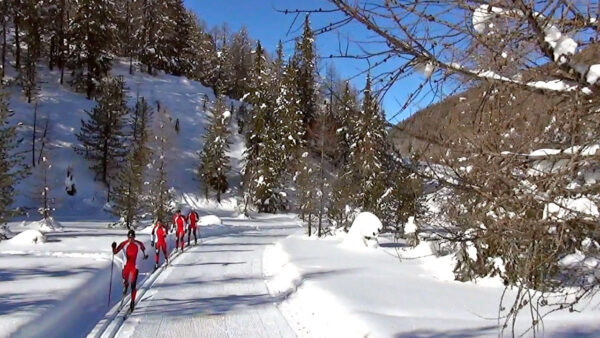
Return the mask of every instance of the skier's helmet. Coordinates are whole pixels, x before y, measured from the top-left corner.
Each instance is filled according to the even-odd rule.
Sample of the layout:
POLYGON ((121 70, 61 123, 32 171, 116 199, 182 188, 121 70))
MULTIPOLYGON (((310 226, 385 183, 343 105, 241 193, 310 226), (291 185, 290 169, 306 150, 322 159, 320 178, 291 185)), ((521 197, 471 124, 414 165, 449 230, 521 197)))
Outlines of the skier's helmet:
POLYGON ((129 238, 135 238, 135 231, 133 230, 129 230, 127 236, 129 238))

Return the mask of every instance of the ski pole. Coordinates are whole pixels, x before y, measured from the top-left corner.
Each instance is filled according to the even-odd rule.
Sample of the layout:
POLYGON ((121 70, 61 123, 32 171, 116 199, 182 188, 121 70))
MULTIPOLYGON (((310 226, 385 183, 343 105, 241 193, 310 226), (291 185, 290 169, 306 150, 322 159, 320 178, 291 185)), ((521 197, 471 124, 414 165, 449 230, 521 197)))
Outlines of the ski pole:
POLYGON ((112 254, 111 263, 111 270, 109 286, 108 301, 107 307, 108 306, 110 306, 110 300, 112 289, 113 267, 114 269, 114 253, 112 254))

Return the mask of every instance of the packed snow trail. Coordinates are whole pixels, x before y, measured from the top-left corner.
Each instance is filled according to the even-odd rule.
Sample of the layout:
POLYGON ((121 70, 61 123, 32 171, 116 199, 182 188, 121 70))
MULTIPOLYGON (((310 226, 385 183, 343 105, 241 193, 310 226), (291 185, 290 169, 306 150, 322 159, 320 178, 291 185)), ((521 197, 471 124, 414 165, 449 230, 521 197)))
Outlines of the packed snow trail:
POLYGON ((135 310, 122 325, 116 337, 163 337, 167 336, 186 337, 295 337, 294 333, 276 306, 278 299, 270 295, 266 287, 262 264, 262 256, 265 248, 299 229, 295 219, 287 216, 274 216, 254 221, 248 220, 224 219, 224 223, 248 226, 253 226, 253 230, 227 235, 186 248, 186 252, 162 272, 152 287, 141 298, 135 310))

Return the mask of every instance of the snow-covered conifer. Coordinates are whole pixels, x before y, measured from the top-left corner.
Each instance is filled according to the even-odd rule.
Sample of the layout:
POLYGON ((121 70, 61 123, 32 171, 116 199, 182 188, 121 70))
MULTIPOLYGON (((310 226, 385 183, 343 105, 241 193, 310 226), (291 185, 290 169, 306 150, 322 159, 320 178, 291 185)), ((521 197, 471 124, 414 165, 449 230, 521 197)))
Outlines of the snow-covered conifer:
POLYGON ((100 179, 104 183, 109 186, 120 164, 128 152, 124 146, 127 142, 128 133, 125 127, 130 109, 126 106, 124 82, 122 78, 106 77, 100 84, 96 107, 87 113, 88 117, 87 121, 82 120, 81 131, 76 135, 81 144, 74 150, 90 161, 90 167, 100 179))
POLYGON ((227 110, 223 96, 218 96, 215 103, 212 113, 209 118, 209 123, 204 138, 204 146, 200 158, 199 176, 204 185, 206 198, 208 198, 209 189, 213 189, 217 194, 217 201, 221 202, 221 194, 225 192, 228 188, 227 175, 230 169, 229 158, 227 155, 231 143, 229 140, 230 133, 229 128, 231 112, 227 110))

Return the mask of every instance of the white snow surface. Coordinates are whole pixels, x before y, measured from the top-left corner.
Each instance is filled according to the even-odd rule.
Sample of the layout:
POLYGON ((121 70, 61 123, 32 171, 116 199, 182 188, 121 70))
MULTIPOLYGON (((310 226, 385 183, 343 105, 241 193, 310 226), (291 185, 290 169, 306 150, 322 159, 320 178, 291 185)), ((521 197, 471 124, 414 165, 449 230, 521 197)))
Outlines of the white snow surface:
MULTIPOLYGON (((271 293, 286 298, 279 306, 299 337, 498 337, 497 323, 498 306, 504 287, 499 279, 491 278, 465 283, 454 281, 453 269, 455 261, 451 255, 440 257, 433 256, 430 244, 423 242, 412 250, 403 244, 380 238, 381 247, 374 250, 349 251, 339 247, 342 237, 317 240, 298 233, 280 241, 265 252, 264 261, 265 271, 271 278, 267 283, 271 293)), ((597 320, 600 310, 594 306, 600 300, 597 296, 588 306, 583 306, 580 313, 571 313, 564 311, 552 314, 544 320, 544 337, 600 336, 600 324, 597 320)), ((522 332, 528 328, 528 312, 517 320, 517 333, 522 332)), ((514 296, 514 291, 507 290, 507 305, 514 296)))
POLYGON ((209 215, 205 216, 201 216, 198 221, 198 225, 204 226, 215 225, 222 225, 222 221, 218 216, 212 215, 209 215))

